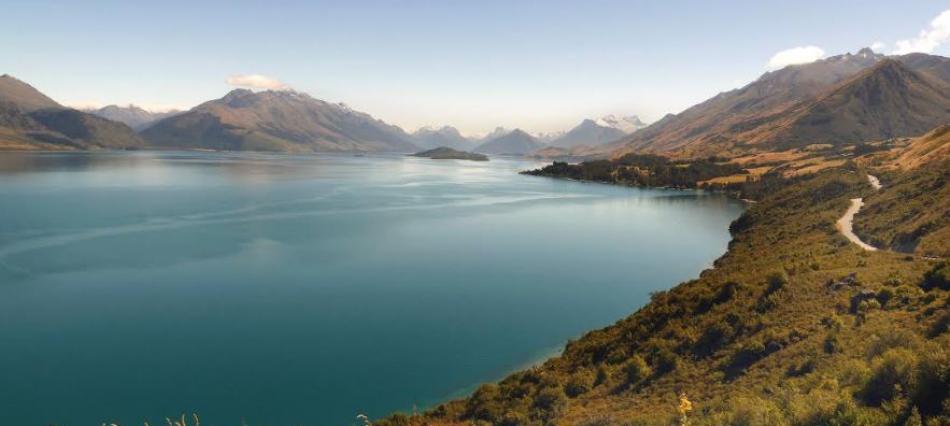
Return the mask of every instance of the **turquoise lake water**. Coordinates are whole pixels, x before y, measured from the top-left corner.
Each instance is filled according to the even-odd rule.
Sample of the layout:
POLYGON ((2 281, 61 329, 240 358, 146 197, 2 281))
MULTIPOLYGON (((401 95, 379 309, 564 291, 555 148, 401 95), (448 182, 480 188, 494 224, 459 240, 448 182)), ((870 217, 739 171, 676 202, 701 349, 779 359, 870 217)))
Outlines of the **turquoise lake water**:
POLYGON ((649 293, 694 277, 727 249, 729 223, 740 215, 744 206, 720 195, 689 191, 634 189, 518 175, 517 171, 540 164, 496 158, 487 163, 431 160, 398 156, 287 156, 258 154, 140 153, 0 154, 0 412, 0 425, 98 425, 104 422, 164 424, 164 417, 197 411, 206 425, 350 425, 359 412, 377 417, 392 411, 431 406, 557 353, 567 340, 625 317, 647 302, 649 293))

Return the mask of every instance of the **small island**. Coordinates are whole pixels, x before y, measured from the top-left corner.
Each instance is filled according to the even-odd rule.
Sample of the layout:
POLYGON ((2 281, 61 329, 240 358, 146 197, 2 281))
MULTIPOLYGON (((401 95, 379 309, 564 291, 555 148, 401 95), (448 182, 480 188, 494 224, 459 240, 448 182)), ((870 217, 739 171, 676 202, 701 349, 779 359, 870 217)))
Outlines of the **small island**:
POLYGON ((452 159, 478 161, 487 161, 489 160, 487 156, 482 154, 461 151, 446 147, 438 147, 433 149, 411 154, 411 156, 428 158, 433 159, 452 159))

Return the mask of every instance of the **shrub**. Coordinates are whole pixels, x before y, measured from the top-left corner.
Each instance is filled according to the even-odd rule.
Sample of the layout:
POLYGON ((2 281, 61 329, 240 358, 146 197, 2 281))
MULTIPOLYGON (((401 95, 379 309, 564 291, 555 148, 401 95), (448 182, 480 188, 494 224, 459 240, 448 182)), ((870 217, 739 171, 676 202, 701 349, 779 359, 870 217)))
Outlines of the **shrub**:
POLYGON ((529 419, 526 414, 514 411, 507 411, 497 424, 500 426, 525 426, 529 424, 529 419))
POLYGON ((842 319, 836 314, 832 313, 830 316, 823 318, 821 322, 823 326, 832 331, 839 331, 843 328, 844 324, 842 319))
POLYGON ((573 398, 588 392, 592 389, 594 381, 593 375, 588 370, 580 370, 571 375, 564 386, 564 391, 567 396, 573 398))
POLYGON ((950 289, 950 265, 946 262, 941 262, 925 273, 923 280, 920 286, 926 290, 934 289, 932 288, 950 289))
POLYGON ((917 358, 913 351, 901 348, 887 350, 881 357, 874 360, 872 370, 872 374, 861 394, 863 400, 871 405, 879 405, 883 402, 888 401, 899 395, 905 390, 910 389, 915 377, 915 371, 917 363, 917 358))
POLYGON ((779 290, 785 286, 788 282, 788 278, 787 274, 783 271, 777 271, 769 274, 766 279, 767 286, 766 290, 766 294, 771 294, 779 290))
POLYGON ((759 298, 755 308, 757 312, 761 313, 765 313, 773 309, 778 306, 778 300, 775 294, 770 293, 766 294, 759 298))
POLYGON ((534 402, 534 406, 551 414, 557 414, 566 404, 566 396, 560 387, 546 387, 539 392, 535 397, 534 402))
POLYGON ((890 288, 883 288, 878 292, 876 297, 881 306, 887 306, 887 303, 895 297, 896 293, 890 288))
POLYGON ((734 331, 730 325, 725 323, 717 322, 708 327, 696 342, 693 349, 694 353, 700 357, 705 357, 711 355, 726 343, 732 336, 734 331))
POLYGON ((597 368, 597 370, 594 382, 594 386, 599 386, 607 382, 610 378, 610 373, 605 366, 602 365, 597 368))
POLYGON ((774 402, 761 398, 754 397, 750 398, 739 398, 731 403, 732 418, 729 424, 736 426, 774 426, 788 425, 789 423, 779 407, 774 402))
POLYGON ((928 337, 935 338, 944 333, 950 330, 950 312, 946 312, 938 318, 930 328, 928 332, 928 337))
POLYGON ((859 388, 863 388, 867 383, 870 377, 871 373, 870 369, 864 361, 856 359, 842 361, 838 368, 838 381, 843 386, 851 386, 859 388))
POLYGON ((734 281, 729 281, 722 286, 718 292, 714 300, 714 303, 719 304, 724 303, 733 299, 738 292, 741 285, 734 281))
POLYGON ((647 378, 652 374, 652 370, 643 358, 638 355, 635 355, 623 365, 623 370, 626 383, 632 385, 638 383, 647 378))
POLYGON ((817 367, 816 363, 814 359, 808 359, 798 364, 789 366, 786 372, 786 375, 792 377, 798 377, 806 375, 814 371, 817 367))
POLYGON ((944 349, 938 348, 923 356, 918 365, 916 380, 916 387, 913 391, 913 399, 915 404, 924 415, 930 416, 938 414, 943 410, 950 409, 950 354, 944 349))
POLYGON ((823 342, 823 349, 825 353, 832 354, 840 352, 841 346, 838 336, 836 332, 830 332, 825 338, 823 342))
POLYGON ((654 355, 654 364, 658 373, 666 373, 674 370, 678 367, 679 361, 679 357, 671 351, 667 349, 661 349, 654 355))
POLYGON ((732 379, 744 373, 747 368, 766 355, 766 348, 761 342, 755 341, 745 345, 741 348, 733 353, 722 369, 726 374, 726 379, 732 379))

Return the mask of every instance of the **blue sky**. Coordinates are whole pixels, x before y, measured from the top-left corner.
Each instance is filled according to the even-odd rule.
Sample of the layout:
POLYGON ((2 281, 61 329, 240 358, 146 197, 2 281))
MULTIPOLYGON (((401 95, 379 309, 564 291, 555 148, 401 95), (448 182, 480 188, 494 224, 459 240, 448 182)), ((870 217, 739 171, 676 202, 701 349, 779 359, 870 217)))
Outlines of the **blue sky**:
POLYGON ((57 100, 70 105, 133 103, 152 108, 187 107, 221 96, 232 88, 226 81, 233 76, 259 74, 328 101, 341 102, 412 131, 422 125, 454 125, 465 133, 484 133, 498 125, 537 132, 565 129, 585 118, 609 114, 638 114, 650 121, 757 78, 777 52, 807 45, 830 56, 881 42, 885 53, 894 52, 898 40, 911 40, 914 47, 950 57, 950 44, 931 24, 950 4, 938 1, 819 1, 773 2, 751 1, 471 1, 199 2, 11 1, 3 5, 4 25, 0 27, 0 71, 24 79, 57 100))

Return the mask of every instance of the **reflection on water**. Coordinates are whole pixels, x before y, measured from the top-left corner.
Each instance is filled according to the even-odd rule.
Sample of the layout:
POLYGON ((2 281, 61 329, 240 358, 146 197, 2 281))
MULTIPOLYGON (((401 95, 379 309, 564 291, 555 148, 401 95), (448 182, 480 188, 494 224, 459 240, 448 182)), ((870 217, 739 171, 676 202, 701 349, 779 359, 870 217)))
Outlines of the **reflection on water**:
POLYGON ((344 424, 360 411, 379 416, 391 411, 435 403, 531 362, 584 331, 614 322, 646 302, 649 292, 695 276, 726 249, 728 223, 740 214, 742 205, 718 195, 692 191, 643 190, 522 176, 515 172, 538 165, 513 159, 494 159, 487 163, 381 156, 134 152, 126 153, 0 154, 0 364, 5 368, 0 387, 1 424, 99 424, 105 421, 132 423, 195 409, 219 424, 344 424))

